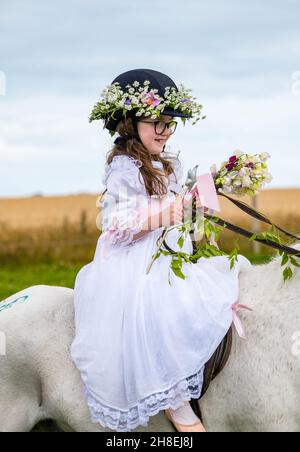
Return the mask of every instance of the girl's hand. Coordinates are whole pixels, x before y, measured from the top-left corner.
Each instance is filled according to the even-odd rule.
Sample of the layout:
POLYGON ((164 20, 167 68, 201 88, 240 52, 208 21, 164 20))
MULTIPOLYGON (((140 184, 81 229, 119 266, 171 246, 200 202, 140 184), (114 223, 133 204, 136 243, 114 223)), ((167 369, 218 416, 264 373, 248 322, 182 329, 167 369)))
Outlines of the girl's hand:
MULTIPOLYGON (((185 197, 183 202, 184 208, 191 208, 193 199, 193 197, 191 194, 187 194, 185 197)), ((196 208, 198 209, 200 209, 204 206, 202 206, 200 198, 197 195, 196 197, 196 208)), ((204 207, 204 212, 207 212, 209 209, 206 207, 204 207)))
POLYGON ((202 209, 200 208, 204 207, 204 213, 208 211, 210 209, 206 208, 208 207, 202 206, 201 201, 199 197, 200 196, 196 196, 196 208, 198 209, 202 209))
POLYGON ((182 223, 183 219, 183 205, 181 200, 177 198, 177 200, 172 201, 167 207, 161 210, 160 215, 160 219, 159 221, 160 227, 169 227, 178 224, 182 223))

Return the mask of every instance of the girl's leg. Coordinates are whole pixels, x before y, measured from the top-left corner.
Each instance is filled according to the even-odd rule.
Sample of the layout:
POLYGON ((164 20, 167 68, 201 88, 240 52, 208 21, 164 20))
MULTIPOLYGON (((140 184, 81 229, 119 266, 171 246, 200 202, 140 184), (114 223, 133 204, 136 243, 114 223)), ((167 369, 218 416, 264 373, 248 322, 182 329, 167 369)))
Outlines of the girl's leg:
POLYGON ((199 418, 195 414, 190 405, 189 401, 184 401, 180 407, 175 410, 171 409, 166 410, 166 414, 168 418, 173 424, 177 431, 184 432, 194 431, 197 432, 206 432, 199 418))

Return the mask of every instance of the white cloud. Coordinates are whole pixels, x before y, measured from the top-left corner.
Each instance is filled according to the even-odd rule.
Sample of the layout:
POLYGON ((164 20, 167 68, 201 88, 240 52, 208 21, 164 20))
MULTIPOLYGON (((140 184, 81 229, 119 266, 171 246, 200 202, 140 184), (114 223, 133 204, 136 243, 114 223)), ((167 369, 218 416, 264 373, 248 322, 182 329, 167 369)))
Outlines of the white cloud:
POLYGON ((104 86, 111 82, 118 74, 131 68, 148 67, 167 73, 177 82, 192 88, 196 96, 204 106, 207 119, 194 127, 179 128, 171 142, 174 149, 181 148, 186 170, 201 159, 201 166, 208 171, 211 162, 219 163, 237 147, 249 153, 267 151, 272 155, 270 165, 274 178, 272 186, 299 186, 299 127, 300 95, 294 95, 300 83, 291 77, 300 70, 298 57, 300 41, 299 24, 300 2, 288 0, 284 3, 280 0, 253 1, 251 5, 237 0, 213 0, 209 2, 198 0, 174 4, 173 0, 145 2, 134 0, 129 3, 118 0, 107 2, 92 0, 72 0, 72 6, 65 0, 46 2, 12 0, 1 5, 0 30, 0 71, 6 75, 6 95, 0 97, 0 196, 22 195, 39 191, 50 194, 83 191, 97 191, 100 185, 105 156, 113 142, 100 123, 90 125, 88 118, 91 109, 104 86))

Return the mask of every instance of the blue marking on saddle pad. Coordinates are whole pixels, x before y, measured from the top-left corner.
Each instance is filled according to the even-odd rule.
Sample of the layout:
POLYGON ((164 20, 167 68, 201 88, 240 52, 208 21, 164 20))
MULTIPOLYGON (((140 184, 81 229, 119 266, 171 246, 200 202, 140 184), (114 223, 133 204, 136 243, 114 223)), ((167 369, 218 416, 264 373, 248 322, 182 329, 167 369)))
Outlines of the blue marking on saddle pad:
POLYGON ((13 301, 5 302, 6 301, 0 302, 0 312, 5 310, 8 309, 9 309, 17 304, 27 301, 27 300, 29 297, 28 295, 24 295, 24 296, 19 297, 13 301))

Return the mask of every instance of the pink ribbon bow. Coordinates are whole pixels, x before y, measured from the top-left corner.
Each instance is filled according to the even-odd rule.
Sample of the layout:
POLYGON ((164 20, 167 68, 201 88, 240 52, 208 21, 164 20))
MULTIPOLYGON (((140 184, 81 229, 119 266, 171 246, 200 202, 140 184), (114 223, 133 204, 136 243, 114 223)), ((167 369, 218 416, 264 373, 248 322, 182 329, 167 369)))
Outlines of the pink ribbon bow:
POLYGON ((245 309, 250 311, 254 311, 246 305, 245 305, 237 302, 231 305, 231 306, 233 314, 233 322, 237 331, 238 334, 241 338, 246 339, 245 331, 240 318, 239 317, 237 313, 240 309, 245 309))
POLYGON ((219 203, 215 186, 214 180, 210 172, 197 176, 196 181, 190 192, 191 193, 200 199, 201 204, 208 208, 213 210, 220 211, 221 209, 219 203))

